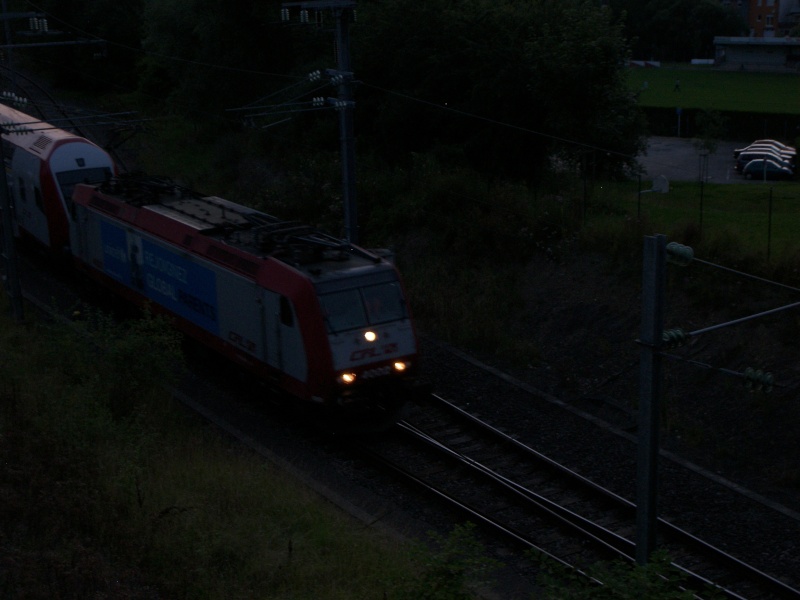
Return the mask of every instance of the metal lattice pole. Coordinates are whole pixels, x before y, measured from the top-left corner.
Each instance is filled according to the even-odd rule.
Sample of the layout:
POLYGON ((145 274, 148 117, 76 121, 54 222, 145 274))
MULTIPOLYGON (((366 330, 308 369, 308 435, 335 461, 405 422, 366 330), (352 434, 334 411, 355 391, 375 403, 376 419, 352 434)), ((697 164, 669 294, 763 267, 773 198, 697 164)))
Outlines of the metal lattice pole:
POLYGON ((657 505, 658 491, 659 421, 661 372, 661 359, 660 348, 662 344, 666 262, 666 238, 662 235, 645 237, 644 244, 642 303, 642 318, 640 336, 640 396, 638 416, 637 497, 636 536, 636 560, 639 565, 645 565, 656 546, 657 505))

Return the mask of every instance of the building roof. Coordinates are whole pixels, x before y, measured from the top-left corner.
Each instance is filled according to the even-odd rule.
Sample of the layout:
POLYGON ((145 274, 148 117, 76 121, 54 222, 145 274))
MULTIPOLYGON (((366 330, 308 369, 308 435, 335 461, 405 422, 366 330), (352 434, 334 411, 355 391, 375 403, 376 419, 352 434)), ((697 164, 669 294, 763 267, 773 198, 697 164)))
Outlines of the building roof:
POLYGON ((787 47, 800 46, 800 37, 740 37, 714 36, 714 45, 743 46, 759 46, 782 47, 787 47))

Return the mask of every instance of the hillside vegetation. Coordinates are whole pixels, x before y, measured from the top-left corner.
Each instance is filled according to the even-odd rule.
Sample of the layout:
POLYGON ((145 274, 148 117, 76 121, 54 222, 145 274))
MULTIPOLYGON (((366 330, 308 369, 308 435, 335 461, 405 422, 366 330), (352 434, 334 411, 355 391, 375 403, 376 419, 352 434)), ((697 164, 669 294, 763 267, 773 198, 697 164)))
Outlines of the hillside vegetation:
POLYGON ((467 597, 467 589, 490 565, 468 529, 454 531, 454 540, 440 539, 441 555, 359 526, 270 464, 201 422, 173 400, 164 385, 175 380, 181 363, 178 337, 161 321, 148 317, 120 325, 92 311, 73 324, 56 324, 35 318, 22 325, 0 316, 0 596, 8 600, 48 600, 72 598, 146 599, 167 598, 218 599, 245 598, 342 599, 363 598, 418 599, 431 588, 440 590, 432 598, 467 597))

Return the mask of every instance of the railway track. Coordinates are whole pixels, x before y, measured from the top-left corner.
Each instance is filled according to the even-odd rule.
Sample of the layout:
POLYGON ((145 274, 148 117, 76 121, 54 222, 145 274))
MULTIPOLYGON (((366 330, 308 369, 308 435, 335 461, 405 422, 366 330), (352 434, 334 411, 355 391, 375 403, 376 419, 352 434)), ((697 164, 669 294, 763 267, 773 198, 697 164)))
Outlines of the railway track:
MULTIPOLYGON (((526 446, 437 396, 432 396, 425 404, 413 411, 390 440, 360 445, 359 450, 399 477, 420 487, 437 500, 456 510, 517 549, 529 549, 563 566, 584 573, 587 567, 600 560, 620 559, 634 563, 635 505, 526 446)), ((694 592, 697 597, 754 598, 800 598, 800 590, 756 568, 670 523, 661 518, 658 523, 661 547, 667 551, 682 579, 681 586, 694 592)))

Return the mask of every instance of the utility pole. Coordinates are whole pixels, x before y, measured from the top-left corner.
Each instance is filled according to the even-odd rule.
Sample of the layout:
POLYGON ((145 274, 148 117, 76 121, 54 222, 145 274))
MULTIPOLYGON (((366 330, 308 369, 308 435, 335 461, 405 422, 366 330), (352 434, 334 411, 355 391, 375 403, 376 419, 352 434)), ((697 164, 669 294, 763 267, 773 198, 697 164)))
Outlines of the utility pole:
MULTIPOLYGON (((356 194, 354 120, 354 105, 352 101, 352 76, 346 76, 341 79, 338 89, 339 98, 345 104, 339 112, 340 142, 341 152, 346 237, 352 244, 358 244, 358 224, 356 194)), ((341 8, 335 9, 336 21, 336 38, 338 54, 337 67, 341 73, 352 73, 349 40, 349 18, 355 4, 350 8, 341 8)))
POLYGON ((659 428, 661 357, 665 284, 666 238, 662 235, 646 237, 644 247, 642 305, 642 320, 639 341, 641 345, 640 355, 640 398, 638 410, 638 443, 636 501, 636 562, 640 565, 645 565, 656 546, 656 538, 658 483, 659 428))
POLYGON ((339 112, 340 146, 346 239, 354 244, 358 244, 358 223, 356 193, 355 158, 354 109, 352 82, 353 77, 351 63, 349 25, 354 18, 356 3, 351 0, 312 0, 303 2, 290 2, 282 4, 282 20, 289 20, 290 9, 299 8, 301 23, 320 22, 319 17, 323 11, 332 11, 336 24, 336 37, 337 71, 328 73, 337 84, 338 98, 332 102, 339 112), (314 13, 319 19, 309 20, 309 12, 314 13))

